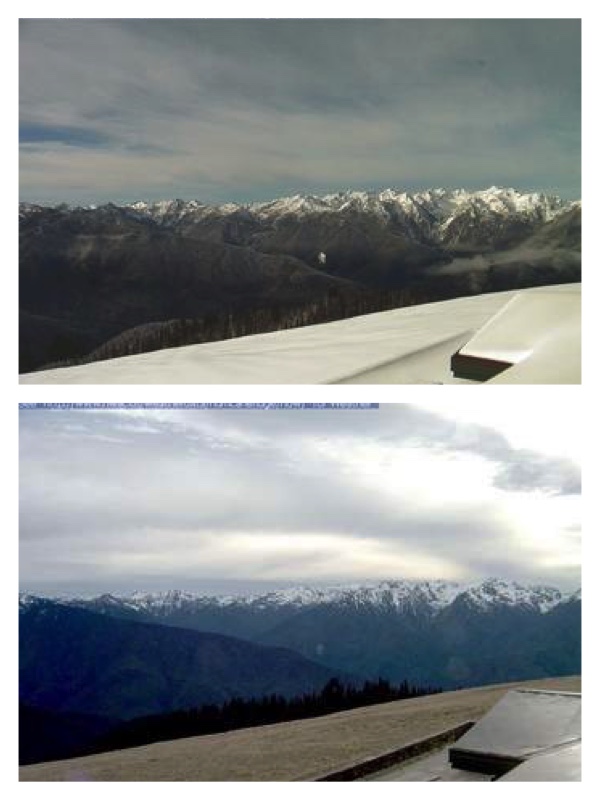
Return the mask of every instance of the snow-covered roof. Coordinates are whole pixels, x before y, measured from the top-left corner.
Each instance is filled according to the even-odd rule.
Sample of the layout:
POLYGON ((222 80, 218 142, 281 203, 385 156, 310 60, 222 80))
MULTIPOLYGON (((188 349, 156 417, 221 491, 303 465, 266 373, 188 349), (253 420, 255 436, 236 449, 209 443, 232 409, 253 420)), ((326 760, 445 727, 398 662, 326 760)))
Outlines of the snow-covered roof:
MULTIPOLYGON (((73 367, 31 373, 21 376, 21 383, 86 384, 303 384, 356 383, 379 384, 460 383, 465 381, 452 375, 449 363, 452 355, 466 345, 514 297, 540 297, 540 311, 535 315, 524 314, 518 345, 524 350, 521 340, 527 340, 529 351, 518 364, 503 372, 494 382, 535 383, 580 383, 580 324, 576 306, 580 301, 580 285, 572 284, 474 296, 376 313, 329 323, 152 352, 73 367), (527 333, 527 317, 535 324, 535 335, 527 333), (568 309, 568 322, 563 322, 560 315, 568 309)), ((488 346, 498 347, 501 332, 499 324, 488 341, 488 346)), ((512 321, 503 332, 510 338, 512 321)))
POLYGON ((557 329, 548 331, 546 336, 538 342, 528 357, 517 363, 511 368, 490 380, 490 383, 535 384, 553 383, 574 384, 581 382, 581 336, 580 323, 573 322, 566 326, 559 325, 557 329))
POLYGON ((462 361, 458 374, 469 374, 469 368, 477 369, 480 364, 499 364, 499 375, 507 367, 524 364, 531 360, 538 365, 538 371, 527 368, 518 372, 525 380, 519 382, 543 382, 554 382, 552 376, 564 375, 577 376, 580 366, 581 294, 580 287, 570 287, 516 293, 456 354, 462 361), (539 380, 534 379, 539 371, 539 380))

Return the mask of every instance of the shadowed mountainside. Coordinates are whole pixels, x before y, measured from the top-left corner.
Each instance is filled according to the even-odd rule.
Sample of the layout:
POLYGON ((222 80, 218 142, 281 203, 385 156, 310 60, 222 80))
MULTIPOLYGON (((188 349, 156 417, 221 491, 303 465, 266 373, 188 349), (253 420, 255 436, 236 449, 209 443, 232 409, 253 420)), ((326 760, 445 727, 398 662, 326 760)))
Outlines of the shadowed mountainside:
POLYGON ((47 710, 89 714, 122 719, 198 706, 204 703, 217 703, 236 697, 256 697, 276 693, 287 697, 319 689, 338 672, 313 662, 287 649, 265 646, 222 635, 118 619, 40 599, 21 607, 19 639, 19 689, 21 702, 47 710))
POLYGON ((57 362, 64 365, 143 352, 334 320, 381 310, 487 292, 581 280, 581 209, 577 206, 557 212, 558 199, 536 197, 526 212, 495 208, 500 198, 510 207, 515 195, 497 191, 484 198, 460 199, 455 215, 443 222, 437 204, 404 209, 399 200, 351 199, 328 207, 314 198, 300 211, 282 201, 259 208, 210 208, 174 200, 159 212, 138 206, 120 207, 111 204, 97 208, 22 206, 20 213, 20 372, 27 372, 57 362))
POLYGON ((394 592, 402 591, 402 583, 381 584, 379 594, 357 589, 315 600, 307 597, 302 603, 268 596, 224 603, 216 599, 180 596, 176 591, 171 597, 134 601, 106 596, 86 601, 73 601, 98 612, 124 618, 144 620, 241 637, 266 645, 287 647, 334 670, 344 670, 375 680, 381 677, 396 682, 404 680, 449 688, 574 673, 581 671, 581 596, 568 594, 557 604, 545 611, 544 603, 561 595, 554 589, 530 586, 522 601, 511 595, 518 587, 499 580, 482 582, 476 597, 464 591, 439 610, 415 589, 404 602, 395 600, 394 592))

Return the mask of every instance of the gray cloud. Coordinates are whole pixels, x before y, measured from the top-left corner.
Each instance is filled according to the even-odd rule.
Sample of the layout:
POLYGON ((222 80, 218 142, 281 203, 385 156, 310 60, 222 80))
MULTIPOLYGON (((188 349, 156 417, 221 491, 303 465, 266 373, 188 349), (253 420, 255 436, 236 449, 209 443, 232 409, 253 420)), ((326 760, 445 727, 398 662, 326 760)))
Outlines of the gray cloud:
POLYGON ((503 489, 519 491, 528 491, 536 489, 557 494, 576 495, 581 493, 581 481, 580 472, 575 465, 565 459, 557 459, 553 461, 548 459, 541 459, 533 453, 523 452, 511 463, 506 463, 501 466, 496 477, 496 485, 503 489))
MULTIPOLYGON (((84 579, 99 588, 192 583, 250 581, 323 581, 395 576, 466 577, 547 572, 547 551, 528 534, 529 519, 521 520, 517 498, 526 496, 545 521, 561 496, 578 490, 578 467, 570 462, 531 451, 515 450, 497 430, 453 422, 413 406, 401 405, 373 411, 77 410, 22 410, 20 524, 21 578, 25 585, 51 581, 66 588, 84 579)), ((559 584, 577 568, 579 527, 569 505, 564 521, 554 526, 560 542, 552 552, 565 548, 564 566, 556 565, 551 573, 559 584)))
POLYGON ((22 126, 48 129, 48 146, 22 144, 21 189, 23 199, 134 199, 138 196, 197 196, 205 200, 252 199, 285 193, 395 184, 411 189, 430 185, 479 186, 510 183, 523 188, 551 190, 579 197, 580 117, 580 23, 573 20, 23 20, 20 39, 20 114, 22 126), (82 147, 82 133, 110 143, 109 147, 82 147), (77 142, 68 136, 69 129, 81 132, 77 142), (56 130, 66 133, 57 143, 56 130))
POLYGON ((422 441, 427 441, 430 446, 447 450, 469 452, 477 454, 496 465, 496 469, 493 481, 498 488, 520 492, 529 492, 537 489, 552 494, 581 494, 581 475, 579 466, 566 458, 549 457, 524 448, 513 448, 501 433, 479 425, 465 426, 457 426, 445 419, 432 420, 422 441))

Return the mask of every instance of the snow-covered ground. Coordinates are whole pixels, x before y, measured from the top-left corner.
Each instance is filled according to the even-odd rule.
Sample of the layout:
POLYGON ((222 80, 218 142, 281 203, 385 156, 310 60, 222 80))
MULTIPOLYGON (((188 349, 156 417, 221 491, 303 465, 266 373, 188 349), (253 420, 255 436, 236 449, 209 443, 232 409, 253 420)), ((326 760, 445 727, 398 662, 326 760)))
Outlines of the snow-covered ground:
MULTIPOLYGON (((19 377, 22 384, 311 384, 344 383, 386 384, 465 383, 451 374, 450 361, 451 355, 461 348, 515 296, 543 295, 543 312, 519 316, 519 336, 527 343, 514 366, 492 379, 492 383, 580 383, 581 377, 580 284, 564 285, 482 295, 377 313, 334 322, 222 341, 157 351, 73 367, 30 373, 19 377)), ((508 314, 505 332, 514 340, 516 329, 508 314)), ((494 347, 499 347, 498 338, 503 331, 500 324, 494 331, 494 347)))

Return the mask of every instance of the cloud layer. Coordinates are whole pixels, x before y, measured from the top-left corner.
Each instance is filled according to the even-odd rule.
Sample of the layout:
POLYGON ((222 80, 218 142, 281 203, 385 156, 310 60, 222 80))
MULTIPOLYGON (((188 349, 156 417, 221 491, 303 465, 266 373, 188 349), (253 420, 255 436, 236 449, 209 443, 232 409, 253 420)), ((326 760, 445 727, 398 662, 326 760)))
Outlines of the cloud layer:
POLYGON ((566 456, 514 447, 500 429, 466 423, 413 405, 388 405, 376 410, 158 410, 24 409, 21 413, 21 580, 25 589, 67 591, 76 586, 96 590, 172 587, 206 588, 216 581, 223 587, 260 584, 317 583, 397 577, 471 579, 493 575, 573 586, 579 584, 579 466, 566 456))
POLYGON ((568 197, 580 196, 580 21, 576 20, 357 20, 21 20, 20 38, 21 197, 26 200, 87 202, 180 196, 212 201, 262 199, 297 192, 394 185, 412 189, 435 185, 479 187, 495 184, 554 191, 568 197))

